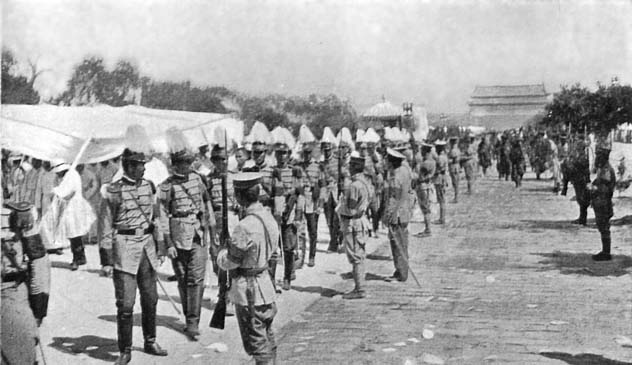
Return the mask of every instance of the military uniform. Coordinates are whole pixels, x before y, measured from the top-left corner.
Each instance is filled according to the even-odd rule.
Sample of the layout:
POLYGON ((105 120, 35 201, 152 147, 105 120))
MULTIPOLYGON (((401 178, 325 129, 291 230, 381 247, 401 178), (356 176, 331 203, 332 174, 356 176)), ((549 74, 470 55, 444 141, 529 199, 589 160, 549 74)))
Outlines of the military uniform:
POLYGON ((195 338, 199 333, 199 325, 206 267, 206 263, 208 259, 207 246, 209 239, 209 228, 214 225, 214 219, 205 185, 201 177, 197 173, 191 172, 186 175, 180 175, 175 173, 160 186, 159 196, 162 208, 169 218, 169 223, 165 228, 165 244, 176 249, 177 257, 172 259, 173 268, 177 278, 179 292, 183 310, 186 320, 186 333, 195 338))
POLYGON ((454 191, 454 202, 456 203, 458 200, 459 187, 460 175, 460 164, 461 152, 457 145, 455 140, 452 138, 453 143, 448 153, 449 168, 449 172, 452 184, 454 191))
MULTIPOLYGON (((103 193, 99 203, 99 208, 97 216, 97 237, 99 249, 100 262, 104 269, 104 274, 109 275, 113 266, 112 249, 112 234, 111 229, 112 225, 111 221, 106 220, 111 217, 107 214, 107 203, 103 198, 103 193)), ((110 183, 118 170, 118 166, 111 162, 102 162, 97 171, 97 180, 102 192, 104 193, 103 186, 110 183)))
MULTIPOLYGON (((146 352, 151 352, 156 343, 156 307, 158 298, 156 285, 157 277, 156 272, 160 265, 159 256, 165 256, 165 246, 160 228, 165 226, 166 222, 159 222, 160 216, 155 197, 156 188, 150 181, 142 179, 138 182, 124 175, 120 179, 109 184, 105 198, 107 209, 108 220, 112 226, 112 237, 114 271, 113 276, 117 310, 118 346, 122 357, 130 354, 132 346, 133 311, 137 287, 140 293, 142 314, 142 327, 146 352)), ((138 156, 138 160, 144 162, 144 156, 138 156)))
POLYGON ((522 148, 521 141, 517 139, 513 141, 509 156, 511 163, 511 175, 516 187, 520 187, 522 182, 523 175, 525 170, 525 163, 524 152, 522 148))
MULTIPOLYGON (((275 219, 268 210, 259 202, 254 202, 245 208, 245 215, 235 228, 227 247, 221 250, 218 257, 218 264, 224 270, 230 270, 232 281, 229 294, 230 300, 235 304, 238 323, 245 351, 255 358, 257 364, 270 364, 275 362, 276 356, 276 344, 272 324, 274 318, 277 312, 275 301, 275 289, 273 280, 268 271, 268 263, 273 257, 278 255, 278 242, 280 233, 275 219)), ((259 181, 258 177, 254 179, 245 174, 235 176, 235 188, 245 186, 246 188, 259 181)))
POLYGON ((590 181, 589 160, 585 148, 585 144, 583 141, 579 141, 575 146, 575 148, 570 157, 569 180, 575 189, 576 200, 580 210, 579 218, 572 222, 577 224, 586 225, 587 215, 588 208, 590 204, 590 196, 587 187, 587 185, 590 181))
POLYGON ((317 240, 319 211, 321 209, 320 204, 320 184, 322 180, 322 174, 319 166, 315 161, 311 160, 307 163, 303 163, 301 167, 304 174, 303 179, 304 185, 303 192, 305 199, 305 207, 304 212, 309 240, 309 266, 314 266, 317 240))
POLYGON ((339 161, 339 158, 332 155, 331 158, 321 161, 321 170, 323 171, 324 181, 324 211, 330 235, 330 239, 328 251, 333 252, 337 252, 342 243, 342 238, 340 234, 340 223, 338 215, 334 212, 338 202, 338 198, 340 193, 338 189, 339 179, 341 179, 339 175, 339 167, 342 174, 342 179, 349 174, 344 161, 339 161))
MULTIPOLYGON (((365 270, 364 270, 366 235, 370 229, 370 225, 365 215, 367 211, 375 190, 362 171, 351 176, 351 183, 345 191, 337 211, 340 218, 345 250, 348 260, 352 265, 352 272, 355 284, 354 290, 346 294, 345 298, 352 299, 360 298, 364 296, 364 280, 365 270)), ((360 165, 359 170, 361 171, 364 166, 364 158, 360 157, 352 157, 351 164, 360 165)))
POLYGON ((8 202, 2 208, 2 238, 1 274, 2 278, 1 293, 1 323, 2 329, 1 342, 2 364, 36 364, 36 347, 39 340, 38 326, 47 314, 50 285, 50 265, 46 251, 38 231, 38 226, 34 226, 37 213, 31 204, 25 203, 14 203, 8 202))
MULTIPOLYGON (((387 205, 385 210, 384 219, 389 228, 389 238, 395 269, 394 277, 401 281, 406 281, 408 276, 408 267, 406 263, 408 260, 408 225, 410 221, 412 209, 411 196, 411 186, 412 178, 410 169, 402 164, 402 165, 390 171, 385 190, 385 194, 387 201, 387 205)), ((388 154, 403 161, 405 157, 397 152, 390 150, 388 154)))
POLYGON ((592 256, 595 261, 606 261, 611 259, 611 247, 610 220, 613 215, 613 207, 612 198, 616 183, 616 177, 614 169, 608 162, 608 156, 610 151, 605 149, 597 149, 597 159, 601 159, 604 161, 595 161, 601 164, 597 169, 596 178, 592 181, 591 192, 592 204, 594 211, 596 224, 601 236, 602 246, 602 252, 592 256))
POLYGON ((473 192, 473 187, 475 178, 476 170, 476 158, 477 152, 474 146, 471 142, 468 142, 461 156, 461 163, 463 167, 467 184, 467 193, 470 194, 473 192))
MULTIPOLYGON (((218 268, 216 265, 217 256, 219 252, 219 248, 223 245, 224 238, 219 236, 223 230, 222 213, 223 215, 222 200, 222 173, 216 169, 215 169, 208 178, 208 189, 210 193, 210 197, 212 208, 215 218, 214 238, 210 244, 209 250, 213 266, 213 271, 218 275, 218 268)), ((227 194, 227 202, 229 207, 232 207, 236 206, 233 193, 232 184, 232 176, 235 174, 227 172, 226 174, 227 194)))
POLYGON ((438 141, 436 144, 436 149, 437 147, 441 150, 436 159, 436 167, 435 174, 433 179, 433 183, 435 188, 436 198, 439 205, 439 217, 438 224, 445 224, 445 190, 448 185, 448 178, 447 174, 448 170, 448 158, 444 150, 445 142, 439 143, 438 141))
POLYGON ((416 185, 416 190, 417 196, 421 210, 424 216, 425 230, 422 234, 427 235, 431 235, 430 222, 431 209, 430 204, 430 195, 433 183, 432 180, 435 174, 436 168, 436 162, 431 153, 430 152, 431 145, 422 144, 423 160, 417 164, 417 169, 418 181, 416 185))

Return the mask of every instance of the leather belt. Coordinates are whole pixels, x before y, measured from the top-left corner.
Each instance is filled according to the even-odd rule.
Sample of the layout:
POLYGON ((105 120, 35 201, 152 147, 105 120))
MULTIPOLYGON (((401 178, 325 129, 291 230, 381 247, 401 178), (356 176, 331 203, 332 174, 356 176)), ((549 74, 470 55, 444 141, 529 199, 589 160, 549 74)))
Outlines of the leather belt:
POLYGON ((184 218, 194 214, 197 214, 193 211, 185 211, 183 212, 175 212, 171 214, 171 217, 178 218, 184 218))
POLYGON ((140 236, 153 233, 155 227, 151 226, 145 229, 141 228, 131 229, 122 229, 116 230, 116 233, 120 235, 127 235, 140 236))
POLYGON ((357 217, 346 215, 342 215, 341 213, 340 217, 344 219, 352 220, 354 219, 358 219, 362 218, 362 215, 361 215, 357 217))
POLYGON ((268 270, 267 266, 260 268, 237 268, 230 271, 231 277, 254 277, 268 270))

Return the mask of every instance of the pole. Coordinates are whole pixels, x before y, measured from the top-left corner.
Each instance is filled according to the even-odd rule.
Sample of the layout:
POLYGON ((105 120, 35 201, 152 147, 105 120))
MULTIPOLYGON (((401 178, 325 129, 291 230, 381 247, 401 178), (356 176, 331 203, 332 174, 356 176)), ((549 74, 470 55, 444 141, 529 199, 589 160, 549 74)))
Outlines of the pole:
POLYGON ((408 270, 419 288, 423 288, 422 287, 410 265, 408 259, 403 255, 403 251, 398 241, 394 239, 393 240, 393 241, 402 255, 400 257, 404 262, 407 266, 408 270))
POLYGON ((167 292, 166 289, 161 281, 157 276, 156 279, 156 280, 164 294, 168 299, 171 304, 177 313, 181 316, 183 316, 182 312, 180 310, 177 306, 175 302, 167 292))

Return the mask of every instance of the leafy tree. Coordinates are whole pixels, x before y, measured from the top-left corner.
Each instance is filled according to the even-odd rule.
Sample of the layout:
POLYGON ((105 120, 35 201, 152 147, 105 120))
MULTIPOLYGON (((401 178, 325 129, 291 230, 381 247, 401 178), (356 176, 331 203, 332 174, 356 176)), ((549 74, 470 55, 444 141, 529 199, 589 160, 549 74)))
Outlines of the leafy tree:
POLYGON ((67 90, 62 93, 59 97, 53 100, 53 103, 67 105, 83 105, 98 102, 105 102, 108 87, 107 74, 105 68, 103 59, 100 57, 93 56, 84 59, 81 63, 74 67, 73 73, 67 84, 67 90))
POLYGON ((39 93, 35 90, 33 86, 36 79, 40 74, 33 63, 30 64, 32 73, 30 78, 17 74, 17 69, 18 63, 12 51, 7 48, 2 48, 1 73, 1 100, 2 104, 38 104, 40 99, 39 93))
POLYGON ((140 84, 140 77, 138 69, 129 61, 122 60, 117 63, 115 69, 111 72, 105 72, 102 79, 103 87, 100 101, 106 104, 114 106, 121 106, 129 104, 133 101, 130 95, 140 84))

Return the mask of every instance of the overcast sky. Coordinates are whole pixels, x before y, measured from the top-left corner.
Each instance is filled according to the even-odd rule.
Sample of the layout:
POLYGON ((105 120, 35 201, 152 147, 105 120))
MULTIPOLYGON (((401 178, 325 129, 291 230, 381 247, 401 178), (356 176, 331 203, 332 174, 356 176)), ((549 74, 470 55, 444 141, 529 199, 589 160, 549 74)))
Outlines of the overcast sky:
POLYGON ((87 55, 101 55, 111 65, 121 58, 134 59, 143 74, 157 79, 178 81, 188 79, 199 85, 218 85, 258 94, 273 92, 289 95, 307 95, 311 93, 334 93, 350 99, 361 111, 384 97, 397 105, 406 100, 425 106, 431 111, 466 111, 468 98, 475 85, 500 84, 545 83, 547 90, 556 91, 560 84, 579 82, 591 87, 597 81, 607 82, 617 74, 624 83, 632 83, 632 1, 508 1, 290 0, 155 1, 141 0, 5 0, 3 10, 3 44, 14 50, 20 60, 35 59, 41 69, 51 69, 43 75, 36 86, 45 97, 62 91, 74 65, 87 55))

